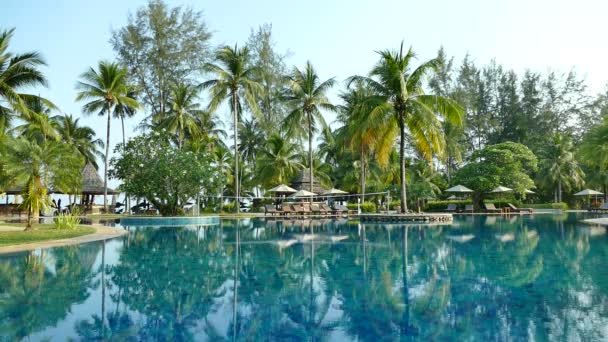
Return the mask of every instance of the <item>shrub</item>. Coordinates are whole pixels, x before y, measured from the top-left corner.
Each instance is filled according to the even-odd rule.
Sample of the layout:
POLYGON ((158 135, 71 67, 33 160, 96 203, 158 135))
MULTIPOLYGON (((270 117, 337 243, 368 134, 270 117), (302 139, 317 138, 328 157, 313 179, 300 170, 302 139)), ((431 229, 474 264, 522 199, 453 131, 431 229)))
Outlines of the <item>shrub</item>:
POLYGON ((430 212, 438 212, 445 211, 449 204, 456 204, 458 208, 464 209, 464 206, 468 204, 472 204, 472 200, 441 200, 439 201, 429 201, 423 209, 423 211, 430 212))
MULTIPOLYGON (((377 211, 377 207, 375 203, 371 202, 365 202, 360 204, 361 212, 364 213, 376 213, 377 211)), ((357 210, 358 208, 358 204, 356 203, 347 203, 347 208, 350 210, 357 210)))
POLYGON ((544 203, 526 204, 523 206, 538 209, 551 209, 564 210, 564 211, 569 209, 568 204, 563 202, 559 202, 561 203, 544 203))
POLYGON ((75 213, 71 214, 60 214, 54 219, 55 229, 67 229, 71 230, 74 229, 80 224, 81 220, 79 216, 75 213))
POLYGON ((231 203, 223 204, 222 207, 222 212, 227 213, 233 213, 235 208, 235 203, 233 202, 229 202, 231 203))
MULTIPOLYGON (((449 204, 456 204, 459 209, 464 209, 465 205, 472 204, 472 199, 466 200, 449 200, 433 201, 429 201, 423 209, 423 211, 430 212, 440 212, 445 211, 449 204)), ((497 208, 506 207, 508 203, 510 203, 516 206, 521 206, 521 202, 511 199, 508 200, 504 199, 487 199, 482 202, 487 203, 493 203, 497 208)))

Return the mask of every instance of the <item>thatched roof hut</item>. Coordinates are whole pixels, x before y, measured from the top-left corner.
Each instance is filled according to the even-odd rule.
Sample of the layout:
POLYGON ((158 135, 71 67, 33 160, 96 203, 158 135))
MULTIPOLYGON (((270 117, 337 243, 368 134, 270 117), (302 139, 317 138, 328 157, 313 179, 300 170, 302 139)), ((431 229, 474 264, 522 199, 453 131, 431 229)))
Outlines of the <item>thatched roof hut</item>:
MULTIPOLYGON (((303 169, 300 173, 292 182, 290 186, 297 190, 303 190, 310 191, 310 169, 303 169)), ((320 194, 327 190, 320 183, 313 174, 313 193, 320 194)))
MULTIPOLYGON (((85 195, 104 195, 104 184, 103 180, 99 175, 92 164, 88 162, 85 166, 82 172, 83 176, 83 184, 82 188, 81 193, 85 195)), ((108 187, 107 194, 118 194, 119 192, 108 187)))

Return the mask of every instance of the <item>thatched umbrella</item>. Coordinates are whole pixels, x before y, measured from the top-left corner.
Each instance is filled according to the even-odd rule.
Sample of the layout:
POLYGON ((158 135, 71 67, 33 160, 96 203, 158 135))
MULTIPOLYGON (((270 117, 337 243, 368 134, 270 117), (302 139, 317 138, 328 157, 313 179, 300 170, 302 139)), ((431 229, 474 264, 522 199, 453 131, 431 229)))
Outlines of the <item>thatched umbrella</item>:
POLYGON ((590 201, 591 196, 595 196, 602 195, 604 194, 601 192, 590 189, 586 189, 574 194, 574 196, 587 196, 588 198, 588 202, 589 210, 591 207, 591 199, 590 201))

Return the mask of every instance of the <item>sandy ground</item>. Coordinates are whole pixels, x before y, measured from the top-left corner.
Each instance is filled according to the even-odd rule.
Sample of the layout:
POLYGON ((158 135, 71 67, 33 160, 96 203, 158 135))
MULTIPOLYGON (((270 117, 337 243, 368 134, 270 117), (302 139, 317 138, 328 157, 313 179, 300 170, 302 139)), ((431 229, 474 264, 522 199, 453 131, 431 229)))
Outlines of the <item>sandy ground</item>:
MULTIPOLYGON (((98 225, 92 225, 96 230, 94 233, 73 238, 56 240, 52 240, 9 246, 0 247, 0 254, 4 254, 47 248, 57 247, 104 240, 110 239, 127 234, 126 230, 119 228, 115 228, 98 225)), ((0 231, 18 231, 23 230, 23 227, 7 227, 0 227, 0 231)))

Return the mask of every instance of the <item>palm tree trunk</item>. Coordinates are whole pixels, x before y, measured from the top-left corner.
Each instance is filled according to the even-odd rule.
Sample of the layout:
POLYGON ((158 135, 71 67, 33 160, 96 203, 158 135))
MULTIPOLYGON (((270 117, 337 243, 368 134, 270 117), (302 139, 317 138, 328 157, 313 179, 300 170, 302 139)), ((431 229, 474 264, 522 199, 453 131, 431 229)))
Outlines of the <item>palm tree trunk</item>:
POLYGON ((560 203, 562 200, 562 185, 561 178, 558 182, 558 199, 560 203))
POLYGON ((365 202, 365 194, 366 174, 366 162, 363 150, 363 148, 361 148, 361 194, 361 203, 365 202))
MULTIPOLYGON (((313 162, 312 141, 312 134, 313 136, 312 128, 312 124, 311 119, 309 113, 308 122, 308 128, 309 134, 308 138, 309 156, 309 163, 310 171, 309 169, 310 175, 310 192, 314 192, 313 189, 313 181, 314 183, 313 174, 313 162)), ((312 201, 312 196, 311 198, 311 203, 312 201)))
POLYGON ((406 180, 405 157, 405 129, 403 119, 403 115, 400 115, 400 124, 399 122, 400 128, 400 169, 401 191, 401 204, 400 206, 403 213, 407 212, 407 205, 406 184, 406 180))
POLYGON ((235 156, 234 155, 235 161, 235 196, 236 200, 235 205, 235 210, 238 215, 240 208, 240 203, 239 196, 240 192, 239 185, 239 159, 238 136, 238 112, 236 94, 233 90, 232 98, 233 106, 233 116, 234 134, 235 156))
POLYGON ((107 123, 106 146, 106 152, 104 158, 105 169, 104 170, 104 210, 107 214, 108 209, 107 204, 107 191, 108 169, 108 161, 110 141, 110 133, 111 111, 111 107, 109 103, 107 105, 107 123))
MULTIPOLYGON (((126 148, 126 139, 124 123, 124 115, 121 115, 121 121, 122 135, 123 145, 123 149, 126 148)), ((125 212, 128 213, 130 212, 130 199, 127 193, 125 193, 125 212)))

